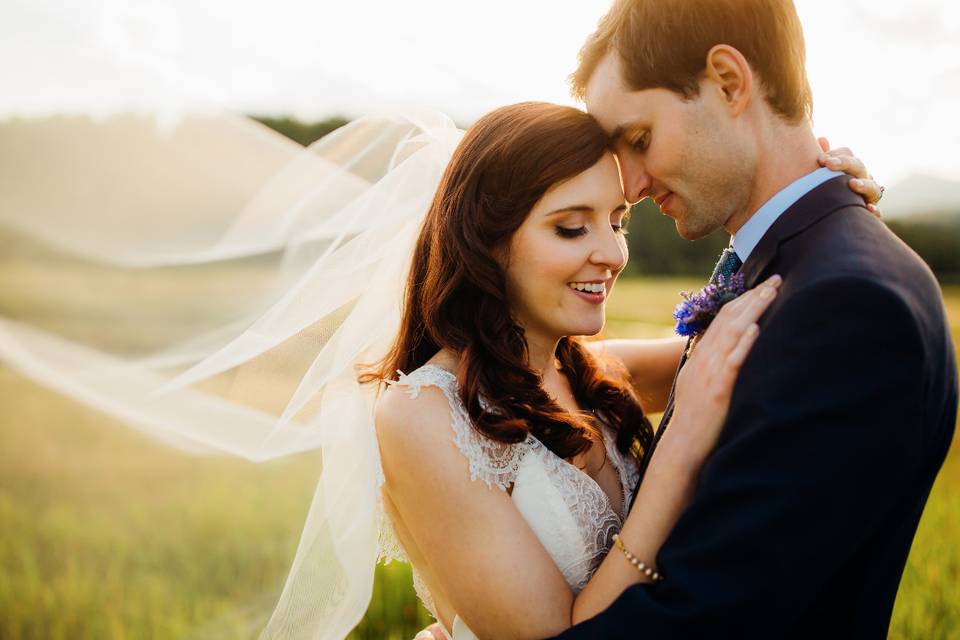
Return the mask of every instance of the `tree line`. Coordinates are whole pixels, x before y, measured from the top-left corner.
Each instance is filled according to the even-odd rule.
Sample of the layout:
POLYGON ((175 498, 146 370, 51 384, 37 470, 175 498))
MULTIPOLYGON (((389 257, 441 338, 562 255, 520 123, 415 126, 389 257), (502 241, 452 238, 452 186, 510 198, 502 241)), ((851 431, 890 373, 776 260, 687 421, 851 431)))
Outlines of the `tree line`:
MULTIPOLYGON (((631 258, 626 273, 634 275, 687 275, 698 276, 709 274, 718 256, 729 240, 725 233, 718 232, 696 242, 685 241, 677 236, 673 220, 660 213, 656 204, 648 199, 634 206, 628 228, 628 241, 631 258)), ((924 259, 942 283, 960 284, 960 205, 957 212, 946 212, 940 217, 925 217, 921 220, 901 219, 885 220, 887 226, 924 259)), ((256 120, 295 141, 306 146, 348 122, 348 118, 336 117, 310 123, 287 117, 251 116, 256 120)))

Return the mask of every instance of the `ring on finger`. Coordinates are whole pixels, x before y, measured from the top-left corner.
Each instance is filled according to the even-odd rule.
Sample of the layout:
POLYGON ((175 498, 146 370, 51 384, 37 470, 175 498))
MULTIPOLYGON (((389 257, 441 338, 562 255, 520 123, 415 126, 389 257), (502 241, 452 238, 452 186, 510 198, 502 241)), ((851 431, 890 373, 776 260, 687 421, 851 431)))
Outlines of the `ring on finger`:
POLYGON ((885 189, 886 188, 882 185, 878 185, 879 187, 879 191, 876 198, 873 203, 875 204, 879 202, 883 196, 885 189))

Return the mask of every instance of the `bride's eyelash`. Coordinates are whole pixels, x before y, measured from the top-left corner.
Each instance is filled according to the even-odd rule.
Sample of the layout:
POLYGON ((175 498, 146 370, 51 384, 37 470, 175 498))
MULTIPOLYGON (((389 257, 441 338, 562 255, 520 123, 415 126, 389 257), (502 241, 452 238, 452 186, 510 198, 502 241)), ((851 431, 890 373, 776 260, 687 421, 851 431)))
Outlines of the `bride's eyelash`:
POLYGON ((570 228, 559 226, 555 226, 556 234, 565 238, 575 238, 586 234, 587 230, 585 226, 574 228, 570 228))
MULTIPOLYGON (((556 226, 555 228, 557 236, 558 235, 565 238, 574 238, 582 236, 587 233, 587 228, 583 226, 575 228, 568 228, 560 226, 556 226)), ((615 232, 624 235, 628 235, 628 231, 626 227, 626 221, 625 219, 622 225, 611 224, 611 226, 615 232)))

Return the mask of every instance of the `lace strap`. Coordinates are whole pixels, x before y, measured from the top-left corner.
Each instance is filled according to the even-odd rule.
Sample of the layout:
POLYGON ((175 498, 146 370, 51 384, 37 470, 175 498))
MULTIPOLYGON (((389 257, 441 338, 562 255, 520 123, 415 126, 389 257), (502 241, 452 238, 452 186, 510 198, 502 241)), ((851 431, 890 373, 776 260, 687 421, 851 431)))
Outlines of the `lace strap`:
POLYGON ((455 374, 436 365, 425 365, 409 374, 398 371, 399 377, 397 381, 388 381, 390 385, 407 387, 410 397, 415 399, 423 386, 436 386, 443 392, 448 401, 451 411, 451 422, 456 446, 468 460, 472 480, 482 479, 489 486, 496 486, 504 490, 514 483, 523 456, 529 449, 532 436, 528 436, 525 442, 514 444, 505 444, 486 437, 473 428, 469 415, 459 395, 459 387, 455 374))

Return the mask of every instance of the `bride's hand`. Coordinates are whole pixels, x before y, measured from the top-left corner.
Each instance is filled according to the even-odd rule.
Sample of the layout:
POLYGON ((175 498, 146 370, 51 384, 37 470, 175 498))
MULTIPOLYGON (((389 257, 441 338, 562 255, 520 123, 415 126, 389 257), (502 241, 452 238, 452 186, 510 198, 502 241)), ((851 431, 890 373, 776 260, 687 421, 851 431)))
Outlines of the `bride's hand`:
POLYGON ((863 197, 866 203, 866 208, 878 218, 882 218, 882 213, 877 204, 882 196, 884 188, 878 184, 866 168, 862 160, 855 156, 849 148, 830 149, 827 138, 819 137, 818 142, 823 152, 818 159, 819 164, 830 169, 846 173, 853 177, 847 182, 850 189, 863 197))
POLYGON ((697 468, 713 448, 725 421, 734 385, 741 367, 759 332, 757 322, 773 300, 782 281, 781 277, 776 275, 725 305, 699 340, 677 378, 675 408, 669 428, 664 435, 664 446, 669 440, 679 447, 685 457, 697 468))

